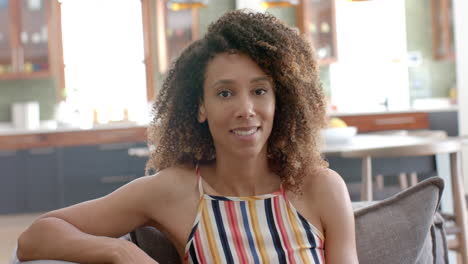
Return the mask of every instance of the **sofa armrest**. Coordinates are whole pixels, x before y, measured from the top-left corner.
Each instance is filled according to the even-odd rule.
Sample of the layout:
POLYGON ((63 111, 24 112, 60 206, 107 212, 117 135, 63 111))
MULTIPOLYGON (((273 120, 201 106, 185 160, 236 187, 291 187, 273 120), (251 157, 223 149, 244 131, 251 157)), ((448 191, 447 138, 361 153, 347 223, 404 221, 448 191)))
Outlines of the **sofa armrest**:
POLYGON ((11 264, 77 264, 79 263, 65 261, 51 260, 38 260, 21 262, 18 260, 16 252, 17 250, 16 246, 15 248, 11 259, 11 264))

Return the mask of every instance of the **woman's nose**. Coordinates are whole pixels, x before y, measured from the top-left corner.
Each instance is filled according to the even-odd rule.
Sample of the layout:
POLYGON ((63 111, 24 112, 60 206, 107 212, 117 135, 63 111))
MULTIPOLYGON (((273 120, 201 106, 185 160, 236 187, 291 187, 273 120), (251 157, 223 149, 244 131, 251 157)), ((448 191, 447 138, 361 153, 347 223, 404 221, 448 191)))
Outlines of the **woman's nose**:
POLYGON ((240 119, 246 118, 244 119, 249 119, 255 116, 254 102, 253 102, 251 98, 247 98, 243 97, 238 103, 236 117, 240 119))

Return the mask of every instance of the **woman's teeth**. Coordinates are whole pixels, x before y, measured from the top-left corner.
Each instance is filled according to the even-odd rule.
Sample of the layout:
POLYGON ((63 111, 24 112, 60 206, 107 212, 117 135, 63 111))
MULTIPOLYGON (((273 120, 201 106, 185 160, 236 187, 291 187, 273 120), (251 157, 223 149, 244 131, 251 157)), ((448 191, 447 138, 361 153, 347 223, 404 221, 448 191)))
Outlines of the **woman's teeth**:
POLYGON ((234 134, 242 136, 248 136, 254 134, 257 130, 257 128, 253 128, 253 129, 245 131, 246 130, 232 130, 234 134))

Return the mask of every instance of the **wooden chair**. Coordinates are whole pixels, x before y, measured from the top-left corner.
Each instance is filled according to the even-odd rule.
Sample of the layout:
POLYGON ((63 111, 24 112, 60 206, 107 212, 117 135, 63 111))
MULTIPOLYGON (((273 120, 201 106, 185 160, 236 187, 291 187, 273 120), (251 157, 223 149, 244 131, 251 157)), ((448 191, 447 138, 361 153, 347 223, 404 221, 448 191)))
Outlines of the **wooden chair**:
POLYGON ((457 251, 458 255, 459 263, 468 264, 468 222, 467 209, 463 184, 461 164, 461 141, 457 139, 433 139, 426 142, 420 143, 414 145, 396 146, 380 148, 371 148, 342 152, 341 156, 347 158, 358 158, 362 159, 362 173, 361 200, 368 201, 372 201, 372 158, 402 157, 433 156, 439 154, 448 154, 450 162, 450 170, 452 187, 453 209, 454 213, 453 218, 454 222, 455 240, 449 241, 448 245, 449 249, 457 251))
MULTIPOLYGON (((419 137, 435 139, 446 139, 448 136, 446 131, 440 130, 388 130, 384 131, 379 131, 367 133, 373 135, 377 135, 406 136, 419 137)), ((410 172, 405 172, 403 171, 398 174, 398 180, 399 186, 401 190, 408 188, 408 187, 416 185, 419 181, 417 172, 414 171, 410 172)), ((375 177, 377 191, 378 190, 382 191, 384 188, 384 175, 378 173, 375 177)))

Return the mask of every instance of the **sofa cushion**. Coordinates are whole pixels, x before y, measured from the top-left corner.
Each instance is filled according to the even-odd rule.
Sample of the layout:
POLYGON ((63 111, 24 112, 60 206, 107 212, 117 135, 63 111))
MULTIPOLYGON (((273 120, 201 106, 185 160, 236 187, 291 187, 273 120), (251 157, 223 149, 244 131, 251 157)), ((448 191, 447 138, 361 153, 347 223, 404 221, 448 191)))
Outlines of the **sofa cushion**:
MULTIPOLYGON (((442 218, 438 215, 435 217, 444 184, 441 177, 433 177, 405 190, 394 196, 382 201, 364 202, 353 203, 353 208, 355 212, 356 238, 358 255, 361 264, 412 263, 447 263, 447 248, 442 218)), ((180 263, 176 251, 162 233, 151 227, 144 227, 144 229, 138 229, 132 233, 132 239, 151 256, 161 263, 180 263)))
MULTIPOLYGON (((436 212, 444 185, 442 179, 438 177, 432 177, 394 196, 382 201, 352 203, 355 211, 356 237, 358 256, 360 264, 413 263, 437 263, 444 264, 448 263, 447 256, 447 247, 442 218, 436 212)), ((152 227, 141 227, 131 233, 131 239, 150 256, 160 263, 180 263, 176 250, 164 234, 152 227)), ((68 262, 41 262, 31 261, 24 264, 61 263, 68 262)))
POLYGON ((137 229, 130 233, 132 241, 137 245, 150 256, 154 259, 159 263, 180 263, 179 256, 175 248, 162 232, 153 227, 146 226, 137 229))
POLYGON ((447 263, 447 247, 445 241, 445 234, 440 216, 435 217, 444 184, 440 177, 434 177, 421 182, 417 185, 401 192, 394 196, 382 201, 367 203, 354 203, 355 213, 356 237, 358 256, 360 263, 447 263), (433 238, 440 238, 434 242, 433 238))

